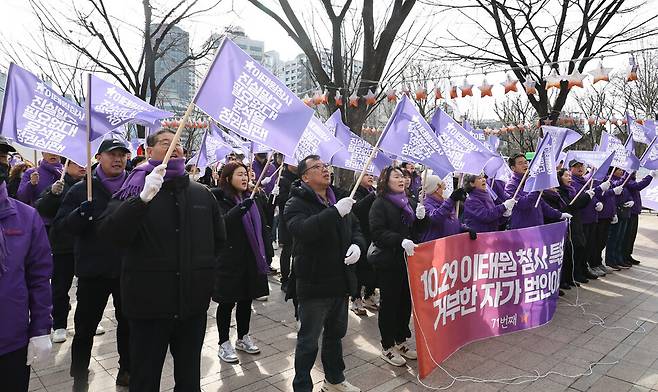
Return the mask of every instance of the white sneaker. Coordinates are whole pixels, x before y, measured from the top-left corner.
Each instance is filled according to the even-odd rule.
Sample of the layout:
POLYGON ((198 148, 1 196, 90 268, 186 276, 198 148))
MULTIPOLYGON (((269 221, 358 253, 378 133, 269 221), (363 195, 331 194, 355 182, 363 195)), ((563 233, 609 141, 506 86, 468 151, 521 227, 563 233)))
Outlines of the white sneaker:
POLYGON ((406 365, 406 361, 393 347, 386 350, 382 350, 380 357, 391 365, 400 367, 406 365))
POLYGON ((105 331, 104 327, 103 327, 99 324, 98 323, 95 334, 96 336, 105 334, 106 331, 105 331))
POLYGON ((367 313, 364 307, 363 308, 362 300, 359 298, 355 299, 357 300, 352 301, 351 308, 352 312, 359 316, 363 316, 367 315, 367 313))
POLYGON ((62 328, 63 329, 56 329, 52 334, 52 342, 55 343, 62 343, 66 341, 67 339, 67 330, 62 328))
POLYGON ((408 359, 416 360, 417 358, 417 351, 413 349, 405 342, 403 342, 403 343, 395 345, 395 349, 397 353, 404 357, 408 359))
POLYGON ((268 301, 268 296, 262 296, 255 299, 258 301, 268 301))
POLYGON ((261 352, 258 346, 254 344, 249 334, 245 334, 242 339, 237 340, 235 345, 235 349, 246 352, 250 354, 257 354, 261 352))
POLYGON ((239 361, 234 348, 230 343, 230 341, 226 341, 219 346, 219 350, 218 355, 221 360, 227 363, 238 363, 239 361))
POLYGON ((332 384, 325 380, 321 389, 321 391, 326 392, 359 392, 362 390, 346 381, 339 384, 332 384))
POLYGON ((368 297, 363 300, 363 306, 366 308, 373 310, 379 310, 379 306, 377 302, 375 302, 374 295, 369 297, 368 297))

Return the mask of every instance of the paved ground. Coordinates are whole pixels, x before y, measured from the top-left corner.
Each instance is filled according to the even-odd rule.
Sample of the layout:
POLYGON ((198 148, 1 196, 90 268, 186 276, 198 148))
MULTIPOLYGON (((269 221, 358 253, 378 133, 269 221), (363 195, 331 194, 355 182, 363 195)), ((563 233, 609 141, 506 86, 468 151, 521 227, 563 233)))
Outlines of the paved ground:
MULTIPOLYGON (((616 273, 582 287, 579 291, 571 289, 561 301, 554 319, 550 324, 536 329, 473 343, 459 351, 444 363, 445 370, 456 376, 468 376, 490 379, 502 379, 553 371, 564 375, 552 374, 533 382, 518 384, 455 382, 450 391, 641 391, 658 390, 658 288, 658 216, 643 215, 640 220, 640 227, 635 254, 643 263, 627 271, 616 273), (580 308, 569 306, 567 301, 575 302, 578 294, 580 301, 590 304, 583 308, 602 317, 608 329, 592 323, 597 318, 584 314, 580 308), (577 376, 589 372, 589 364, 596 361, 616 364, 594 366, 591 375, 577 376), (637 329, 636 322, 644 330, 633 332, 615 327, 637 329)), ((283 303, 278 283, 273 279, 270 283, 272 294, 268 302, 255 302, 251 333, 263 351, 258 356, 240 353, 241 365, 228 365, 220 362, 217 356, 218 336, 214 317, 215 305, 209 311, 208 327, 202 354, 202 387, 204 391, 291 391, 296 332, 291 303, 283 303)), ((379 339, 376 314, 369 312, 367 317, 360 318, 350 313, 349 330, 343 342, 348 380, 366 391, 415 391, 428 390, 417 383, 415 363, 403 368, 394 368, 379 358, 379 339)), ((90 391, 127 390, 113 385, 118 371, 113 309, 108 305, 102 324, 109 332, 95 339, 91 369, 90 391)), ((72 380, 68 374, 71 340, 70 336, 67 342, 55 345, 51 360, 33 369, 30 391, 71 391, 72 380)), ((436 388, 449 385, 452 379, 439 369, 423 382, 436 388)), ((173 390, 172 359, 168 357, 162 377, 162 390, 173 390)), ((318 361, 313 376, 317 390, 324 377, 318 361)), ((73 333, 71 312, 69 324, 69 335, 73 333)))

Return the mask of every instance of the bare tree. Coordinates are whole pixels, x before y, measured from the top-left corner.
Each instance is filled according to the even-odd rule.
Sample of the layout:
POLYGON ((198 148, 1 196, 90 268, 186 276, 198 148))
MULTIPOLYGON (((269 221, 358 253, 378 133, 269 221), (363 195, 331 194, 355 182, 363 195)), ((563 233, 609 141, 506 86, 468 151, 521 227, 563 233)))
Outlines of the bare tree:
POLYGON ((601 132, 606 130, 606 121, 613 118, 618 110, 617 108, 620 103, 619 95, 614 92, 613 83, 595 85, 581 94, 575 94, 575 105, 585 117, 584 121, 588 123, 588 131, 583 132, 584 139, 588 141, 585 148, 593 148, 600 138, 601 132))
POLYGON ((539 134, 539 129, 533 124, 537 124, 537 116, 531 104, 526 100, 522 99, 520 95, 516 94, 510 97, 509 95, 502 103, 495 103, 494 107, 494 111, 499 119, 506 127, 510 125, 517 128, 505 133, 501 138, 507 142, 508 154, 513 152, 524 151, 534 151, 539 134))
POLYGON ((547 80, 551 71, 560 75, 560 63, 566 63, 562 68, 568 75, 577 70, 582 73, 587 63, 593 58, 601 55, 617 53, 620 46, 629 42, 655 36, 658 32, 655 21, 657 10, 644 1, 604 0, 487 0, 463 1, 453 0, 448 3, 442 2, 441 6, 458 14, 454 16, 470 22, 468 36, 462 36, 457 32, 449 31, 448 36, 435 42, 432 49, 441 48, 446 55, 445 59, 461 59, 479 68, 494 65, 502 65, 511 69, 521 82, 536 81, 537 95, 528 94, 528 98, 540 119, 555 122, 566 102, 571 86, 563 73, 558 91, 553 93, 547 89, 547 80))
POLYGON ((637 117, 645 117, 658 118, 658 71, 656 67, 658 66, 658 55, 650 51, 643 51, 634 56, 638 67, 637 73, 638 79, 629 83, 624 76, 612 78, 611 82, 615 88, 615 95, 623 97, 623 105, 619 105, 619 114, 623 116, 626 111, 637 117))
MULTIPOLYGON (((313 19, 314 24, 309 26, 299 17, 300 12, 292 7, 289 0, 278 0, 280 10, 276 10, 259 0, 248 0, 255 6, 274 20, 283 28, 302 50, 309 60, 309 65, 319 86, 325 87, 332 98, 338 92, 346 99, 354 91, 362 97, 370 91, 377 92, 379 87, 383 89, 390 86, 381 86, 381 81, 400 73, 406 63, 401 60, 409 45, 395 45, 401 41, 415 40, 421 36, 410 28, 405 34, 405 38, 399 39, 398 34, 414 7, 416 0, 394 0, 393 4, 387 8, 383 20, 377 21, 375 17, 382 13, 379 9, 375 13, 374 0, 363 0, 360 17, 356 16, 352 10, 352 0, 345 0, 342 6, 334 6, 330 0, 319 0, 325 15, 313 19), (326 68, 323 64, 321 52, 326 51, 316 33, 325 23, 330 42, 331 66, 326 68), (355 67, 353 62, 358 51, 362 51, 362 68, 359 75, 348 70, 355 67), (351 22, 352 30, 346 30, 345 21, 351 22)), ((353 131, 359 134, 366 118, 374 109, 374 105, 366 105, 362 98, 356 108, 344 105, 340 108, 346 123, 353 131)), ((327 107, 331 113, 336 109, 335 102, 330 99, 327 107)), ((383 91, 379 91, 376 98, 381 102, 383 91)), ((311 2, 311 7, 319 3, 311 2)))

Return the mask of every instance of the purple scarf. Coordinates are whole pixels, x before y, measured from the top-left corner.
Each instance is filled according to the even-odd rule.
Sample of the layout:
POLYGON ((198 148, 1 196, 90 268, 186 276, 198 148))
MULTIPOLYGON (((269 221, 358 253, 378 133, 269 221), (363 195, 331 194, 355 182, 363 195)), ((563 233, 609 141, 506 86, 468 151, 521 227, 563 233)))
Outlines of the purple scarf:
POLYGON ((106 175, 99 164, 96 168, 95 171, 96 176, 98 177, 101 183, 109 193, 113 195, 115 193, 121 188, 127 175, 125 171, 124 171, 119 175, 115 177, 110 177, 106 175))
MULTIPOLYGON (((131 197, 138 196, 142 190, 144 186, 146 176, 156 167, 163 162, 150 159, 146 163, 138 166, 128 175, 119 191, 114 194, 113 197, 120 200, 125 200, 131 197)), ((176 159, 171 159, 168 163, 164 179, 165 182, 174 178, 185 174, 185 158, 178 158, 176 159)))
MULTIPOLYGON (((254 202, 246 213, 241 218, 245 233, 256 258, 256 264, 258 273, 265 276, 270 270, 266 260, 265 247, 262 235, 262 223, 258 207, 255 202, 254 202)), ((243 197, 235 197, 236 203, 240 203, 243 199, 243 197)))
MULTIPOLYGON (((16 213, 15 209, 9 200, 6 186, 6 182, 3 181, 0 185, 0 220, 1 220, 16 213)), ((7 270, 5 263, 8 256, 7 249, 6 240, 4 236, 4 230, 0 226, 0 278, 7 270)))
POLYGON ((415 220, 415 214, 409 202, 408 198, 404 192, 400 193, 395 193, 387 192, 384 196, 385 199, 393 203, 394 205, 402 210, 402 221, 406 226, 411 226, 415 220))
POLYGON ((334 192, 332 188, 328 187, 326 191, 327 200, 326 201, 318 194, 309 187, 310 190, 314 193, 315 193, 317 200, 324 205, 327 205, 327 201, 329 206, 333 206, 336 202, 336 197, 334 192))
POLYGON ((468 197, 479 200, 484 204, 487 209, 494 209, 496 206, 492 197, 490 193, 486 190, 474 189, 469 193, 468 197))

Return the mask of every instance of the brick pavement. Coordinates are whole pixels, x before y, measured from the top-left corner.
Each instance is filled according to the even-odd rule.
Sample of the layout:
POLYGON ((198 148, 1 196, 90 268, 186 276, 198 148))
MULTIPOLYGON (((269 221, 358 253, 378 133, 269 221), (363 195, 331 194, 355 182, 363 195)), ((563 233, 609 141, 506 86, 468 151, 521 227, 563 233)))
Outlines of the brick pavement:
MULTIPOLYGON (((646 332, 632 332, 622 329, 605 329, 590 322, 595 319, 568 305, 566 301, 575 301, 577 290, 571 289, 559 304, 554 320, 546 326, 505 336, 473 343, 461 349, 443 364, 451 374, 491 379, 498 379, 551 371, 574 375, 587 372, 589 362, 619 362, 613 365, 596 365, 591 375, 571 378, 553 374, 534 382, 517 385, 486 383, 456 382, 449 391, 609 391, 613 392, 658 390, 658 301, 658 216, 642 215, 635 254, 643 264, 582 286, 579 291, 580 301, 589 303, 585 309, 602 317, 608 326, 636 327, 636 319, 646 332)), ((291 303, 285 303, 277 281, 270 279, 271 296, 267 302, 255 301, 250 332, 263 352, 254 356, 239 352, 241 364, 231 365, 220 362, 217 356, 218 335, 214 317, 215 305, 208 311, 208 326, 202 354, 201 384, 204 391, 289 391, 294 373, 293 365, 296 328, 291 303)), ((416 391, 429 390, 417 383, 415 362, 408 367, 394 368, 379 358, 379 338, 376 314, 369 311, 367 317, 358 317, 351 313, 347 335, 343 341, 347 380, 367 391, 416 391)), ((91 362, 90 391, 127 391, 114 385, 117 372, 116 327, 110 300, 102 322, 108 333, 95 338, 91 362)), ((73 327, 73 310, 69 322, 69 338, 64 344, 55 344, 49 361, 34 367, 29 391, 71 391, 72 381, 68 373, 73 327)), ((168 355, 163 372, 161 390, 173 390, 173 361, 168 355)), ((435 387, 447 386, 451 380, 443 371, 437 370, 424 382, 435 387)), ((318 391, 323 379, 319 359, 312 374, 318 391)), ((236 339, 233 325, 231 339, 236 339)))

